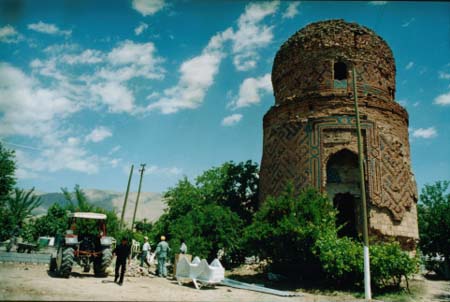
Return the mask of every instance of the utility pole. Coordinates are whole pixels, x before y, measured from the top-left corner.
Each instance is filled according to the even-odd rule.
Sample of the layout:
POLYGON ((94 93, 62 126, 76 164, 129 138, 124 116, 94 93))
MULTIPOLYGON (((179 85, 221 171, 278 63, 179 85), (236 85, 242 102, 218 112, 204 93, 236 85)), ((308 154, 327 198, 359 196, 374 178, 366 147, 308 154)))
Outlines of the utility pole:
POLYGON ((125 196, 124 202, 121 215, 120 226, 120 230, 122 230, 123 226, 124 216, 126 208, 127 201, 129 192, 130 185, 132 177, 134 165, 131 165, 131 168, 129 176, 128 183, 125 196))
POLYGON ((358 155, 360 175, 360 185, 362 205, 363 219, 363 223, 364 259, 364 274, 365 296, 365 300, 371 300, 371 292, 370 269, 369 242, 368 237, 368 227, 367 212, 366 197, 365 182, 363 160, 364 155, 363 153, 361 131, 358 103, 357 86, 356 82, 357 81, 355 64, 353 67, 352 73, 353 79, 353 89, 355 105, 356 123, 357 133, 358 155))
POLYGON ((135 219, 138 206, 139 199, 140 195, 141 188, 143 176, 143 174, 145 170, 145 165, 147 164, 141 164, 140 173, 140 178, 138 190, 136 201, 133 218, 132 221, 132 230, 134 227, 135 219))

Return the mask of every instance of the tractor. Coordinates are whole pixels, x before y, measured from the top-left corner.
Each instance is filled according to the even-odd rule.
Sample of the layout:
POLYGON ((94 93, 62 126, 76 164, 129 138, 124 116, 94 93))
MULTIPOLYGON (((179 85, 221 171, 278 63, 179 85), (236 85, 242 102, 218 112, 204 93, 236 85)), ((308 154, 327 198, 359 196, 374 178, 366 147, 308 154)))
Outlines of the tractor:
POLYGON ((114 238, 106 236, 106 214, 83 212, 75 212, 68 215, 69 221, 69 226, 64 236, 58 236, 56 257, 52 257, 50 263, 50 271, 55 272, 58 276, 68 278, 72 270, 73 263, 76 263, 83 268, 83 272, 89 272, 93 264, 94 276, 103 277, 107 277, 107 268, 111 265, 112 257, 111 245, 115 242, 114 238))

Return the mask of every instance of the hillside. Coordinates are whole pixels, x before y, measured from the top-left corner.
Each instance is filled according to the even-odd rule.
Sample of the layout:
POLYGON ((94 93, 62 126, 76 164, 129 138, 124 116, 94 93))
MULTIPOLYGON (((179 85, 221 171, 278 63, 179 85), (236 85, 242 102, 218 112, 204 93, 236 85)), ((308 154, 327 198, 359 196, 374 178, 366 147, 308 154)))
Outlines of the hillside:
MULTIPOLYGON (((141 192, 140 197, 138 210, 136 216, 137 221, 145 218, 150 221, 154 221, 158 219, 163 212, 165 205, 162 200, 162 196, 160 193, 148 192, 141 192)), ((114 210, 118 215, 120 217, 124 200, 125 193, 112 191, 108 191, 93 189, 84 189, 89 201, 96 205, 109 210, 114 210)), ((39 193, 43 204, 33 212, 36 215, 40 215, 45 214, 47 210, 52 204, 57 203, 61 205, 68 204, 62 193, 39 193)), ((125 216, 125 221, 131 221, 133 215, 137 194, 137 192, 129 192, 128 201, 125 216)))

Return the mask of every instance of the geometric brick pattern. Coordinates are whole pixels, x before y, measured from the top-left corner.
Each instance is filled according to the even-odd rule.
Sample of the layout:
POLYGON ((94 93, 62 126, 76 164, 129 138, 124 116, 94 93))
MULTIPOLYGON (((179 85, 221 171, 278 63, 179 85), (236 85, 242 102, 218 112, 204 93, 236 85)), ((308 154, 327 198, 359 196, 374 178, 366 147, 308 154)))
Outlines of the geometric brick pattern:
POLYGON ((417 200, 417 192, 415 182, 411 181, 411 168, 408 161, 405 161, 404 147, 400 141, 391 139, 384 135, 380 135, 381 165, 381 179, 383 190, 380 204, 377 206, 388 208, 395 220, 400 222, 405 212, 410 209, 413 200, 417 200))

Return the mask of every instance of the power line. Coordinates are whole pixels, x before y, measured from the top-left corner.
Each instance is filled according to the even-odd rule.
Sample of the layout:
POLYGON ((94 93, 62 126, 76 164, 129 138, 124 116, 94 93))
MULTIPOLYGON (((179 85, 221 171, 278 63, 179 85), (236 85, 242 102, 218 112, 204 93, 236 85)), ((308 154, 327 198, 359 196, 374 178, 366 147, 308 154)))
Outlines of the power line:
POLYGON ((5 140, 0 138, 0 140, 1 142, 6 144, 9 145, 21 148, 23 148, 31 150, 39 151, 43 151, 43 149, 40 149, 35 147, 19 144, 17 144, 6 141, 5 140))

